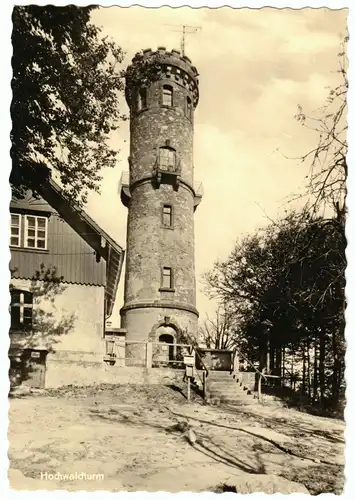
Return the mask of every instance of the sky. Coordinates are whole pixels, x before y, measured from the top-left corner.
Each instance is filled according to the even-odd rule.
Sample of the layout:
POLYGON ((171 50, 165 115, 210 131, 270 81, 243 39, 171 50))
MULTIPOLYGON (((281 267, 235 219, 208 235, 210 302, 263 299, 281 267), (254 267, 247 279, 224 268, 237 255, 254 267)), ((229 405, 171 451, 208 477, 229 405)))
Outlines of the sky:
MULTIPOLYGON (((203 182, 204 198, 195 213, 195 246, 197 297, 197 305, 202 321, 207 314, 213 315, 216 303, 207 298, 203 291, 202 275, 218 259, 225 259, 232 250, 237 239, 267 224, 290 208, 288 201, 292 194, 303 193, 308 167, 296 160, 317 144, 317 136, 294 119, 299 103, 308 114, 315 113, 324 102, 329 88, 339 81, 337 55, 346 32, 347 10, 313 9, 235 9, 227 7, 217 9, 169 8, 150 9, 136 6, 127 8, 113 7, 101 8, 93 12, 92 20, 127 53, 123 66, 127 66, 136 52, 142 49, 164 46, 169 50, 180 47, 180 33, 175 31, 183 24, 199 27, 198 31, 186 37, 186 52, 200 73, 200 99, 195 115, 194 156, 195 179, 203 182)), ((87 212, 125 249, 127 209, 120 203, 119 182, 123 170, 128 170, 129 140, 129 123, 123 122, 110 140, 120 150, 116 168, 102 170, 101 196, 93 192, 89 197, 87 212)), ((111 321, 113 326, 119 326, 119 310, 123 304, 124 276, 123 272, 111 321)), ((118 104, 122 112, 129 113, 123 97, 118 104)))

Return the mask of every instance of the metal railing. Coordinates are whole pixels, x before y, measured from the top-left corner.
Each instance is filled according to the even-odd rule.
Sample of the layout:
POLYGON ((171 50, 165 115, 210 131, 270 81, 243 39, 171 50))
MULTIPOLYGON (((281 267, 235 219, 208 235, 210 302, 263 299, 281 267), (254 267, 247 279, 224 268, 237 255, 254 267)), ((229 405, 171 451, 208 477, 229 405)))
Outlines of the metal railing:
POLYGON ((125 366, 139 366, 149 368, 162 368, 185 369, 184 358, 185 356, 194 354, 199 361, 202 368, 202 376, 196 368, 194 371, 194 375, 200 382, 202 386, 203 397, 206 397, 207 387, 207 379, 209 371, 200 354, 197 347, 191 338, 187 334, 187 339, 192 342, 189 344, 181 344, 160 342, 140 341, 132 341, 106 340, 106 352, 104 356, 104 361, 110 365, 125 366))
POLYGON ((261 384, 263 378, 267 383, 269 379, 281 379, 282 377, 276 375, 268 374, 264 373, 265 368, 263 368, 261 372, 237 347, 233 351, 233 357, 237 356, 237 355, 242 357, 251 368, 259 375, 258 378, 258 390, 257 388, 259 402, 263 401, 262 400, 262 390, 261 384))
POLYGON ((188 344, 179 344, 159 342, 152 342, 152 367, 168 367, 177 369, 183 369, 185 365, 184 364, 184 357, 190 353, 192 345, 188 344))
POLYGON ((197 356, 202 367, 203 368, 202 373, 202 380, 198 371, 196 370, 195 370, 199 379, 202 384, 203 397, 205 400, 207 393, 207 379, 209 372, 209 371, 203 360, 203 359, 198 350, 198 346, 194 347, 194 342, 191 338, 187 332, 185 332, 186 338, 190 341, 195 353, 195 357, 197 356))
POLYGON ((143 341, 120 341, 106 340, 106 352, 103 359, 109 364, 119 366, 136 366, 147 367, 147 342, 143 341))
POLYGON ((206 372, 206 378, 208 375, 209 371, 202 358, 198 350, 198 346, 194 347, 194 342, 191 338, 188 333, 185 332, 185 334, 187 338, 191 343, 191 345, 193 348, 195 352, 195 354, 198 358, 204 371, 206 372))

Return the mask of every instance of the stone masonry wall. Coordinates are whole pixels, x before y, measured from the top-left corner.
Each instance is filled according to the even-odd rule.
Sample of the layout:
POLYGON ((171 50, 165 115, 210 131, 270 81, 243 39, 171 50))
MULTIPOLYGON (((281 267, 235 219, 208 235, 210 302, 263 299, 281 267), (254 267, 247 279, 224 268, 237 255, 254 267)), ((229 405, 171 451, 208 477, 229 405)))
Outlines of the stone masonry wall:
POLYGON ((45 388, 57 388, 70 385, 77 386, 90 386, 107 383, 108 384, 163 384, 172 383, 183 380, 184 370, 170 369, 165 368, 161 369, 157 368, 153 368, 149 369, 137 367, 128 367, 110 366, 103 363, 89 361, 85 360, 81 361, 74 361, 62 359, 48 359, 47 363, 45 383, 45 388))
POLYGON ((193 121, 186 116, 185 106, 186 99, 189 94, 185 88, 169 80, 161 80, 148 87, 148 107, 131 117, 130 138, 130 160, 131 164, 130 173, 130 180, 131 184, 142 178, 151 176, 152 171, 157 157, 159 147, 165 146, 166 140, 170 140, 170 146, 176 150, 177 159, 181 161, 182 179, 193 186, 193 121), (162 106, 161 101, 163 85, 167 84, 173 88, 173 107, 162 106))
MULTIPOLYGON (((186 330, 190 335, 194 335, 197 331, 198 319, 197 315, 191 312, 172 308, 164 308, 164 304, 161 304, 161 307, 155 308, 145 308, 133 309, 126 311, 122 318, 122 327, 126 329, 129 334, 127 338, 130 342, 139 341, 146 341, 150 340, 154 342, 158 341, 156 330, 161 326, 165 324, 165 317, 169 318, 167 325, 172 327, 176 332, 175 340, 178 339, 179 330, 183 332, 186 330)), ((137 361, 144 362, 146 355, 146 346, 143 344, 133 344, 126 344, 126 357, 134 358, 137 361)))
POLYGON ((149 182, 138 186, 133 192, 128 216, 125 293, 125 305, 160 300, 176 301, 191 306, 195 306, 194 226, 193 213, 193 199, 190 191, 182 186, 176 192, 171 185, 162 184, 159 189, 154 190, 149 182), (160 292, 162 270, 163 266, 173 268, 175 292, 160 292), (167 228, 162 225, 162 210, 163 204, 171 204, 173 208, 173 228, 167 228))

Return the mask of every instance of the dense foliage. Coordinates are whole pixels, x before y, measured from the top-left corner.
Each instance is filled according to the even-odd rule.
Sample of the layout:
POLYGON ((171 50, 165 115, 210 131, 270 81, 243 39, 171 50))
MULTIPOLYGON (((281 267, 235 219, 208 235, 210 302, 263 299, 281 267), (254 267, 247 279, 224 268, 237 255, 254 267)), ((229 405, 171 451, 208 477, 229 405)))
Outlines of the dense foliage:
POLYGON ((100 28, 90 23, 90 13, 94 7, 78 7, 70 5, 64 7, 27 5, 15 7, 13 11, 13 56, 12 60, 13 74, 12 82, 13 98, 11 106, 12 126, 11 137, 12 143, 11 156, 13 165, 10 180, 15 195, 22 197, 27 189, 31 189, 35 195, 48 173, 48 168, 56 171, 67 196, 79 202, 85 201, 89 190, 99 190, 100 168, 115 166, 117 152, 109 146, 108 140, 111 132, 117 128, 120 119, 124 118, 119 112, 118 99, 123 89, 122 73, 117 67, 123 58, 123 52, 112 41, 102 37, 100 28))
POLYGON ((345 256, 346 241, 343 227, 335 220, 300 218, 298 214, 291 214, 284 219, 272 224, 259 233, 240 240, 227 260, 223 262, 217 262, 212 270, 206 274, 206 280, 210 293, 229 305, 240 319, 234 332, 234 340, 253 361, 258 363, 269 372, 286 377, 297 376, 302 385, 302 391, 316 401, 337 403, 344 379, 344 298, 346 261, 345 256))

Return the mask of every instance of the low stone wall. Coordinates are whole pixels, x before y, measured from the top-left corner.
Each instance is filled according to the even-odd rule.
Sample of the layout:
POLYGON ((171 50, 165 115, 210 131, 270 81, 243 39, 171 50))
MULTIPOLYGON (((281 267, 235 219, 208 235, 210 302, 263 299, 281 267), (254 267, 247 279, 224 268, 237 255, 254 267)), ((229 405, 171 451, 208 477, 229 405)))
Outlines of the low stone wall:
POLYGON ((202 365, 200 361, 200 357, 201 357, 206 367, 211 370, 220 371, 230 371, 232 366, 233 352, 228 350, 218 350, 214 349, 198 348, 199 355, 196 359, 196 364, 198 368, 202 368, 202 365))
MULTIPOLYGON (((45 383, 45 388, 57 388, 70 385, 81 386, 89 386, 102 383, 111 384, 172 384, 182 380, 185 372, 185 369, 177 369, 166 367, 159 368, 132 366, 123 366, 125 360, 116 360, 115 365, 110 365, 104 361, 102 353, 88 352, 66 351, 62 350, 47 354, 46 364, 45 383)), ((255 372, 239 372, 238 376, 242 381, 250 390, 254 390, 255 384, 255 372)), ((202 371, 196 370, 200 375, 202 381, 202 371)))
POLYGON ((182 380, 185 370, 165 368, 147 368, 127 366, 125 367, 115 365, 111 366, 102 361, 98 361, 85 359, 78 360, 62 358, 52 359, 47 360, 47 365, 45 381, 45 388, 56 388, 69 385, 84 386, 96 385, 101 383, 112 384, 165 384, 174 383, 182 380))
POLYGON ((238 378, 240 378, 243 383, 244 386, 248 387, 249 390, 254 391, 256 388, 256 376, 255 372, 249 372, 245 371, 247 372, 239 372, 238 374, 238 378))

